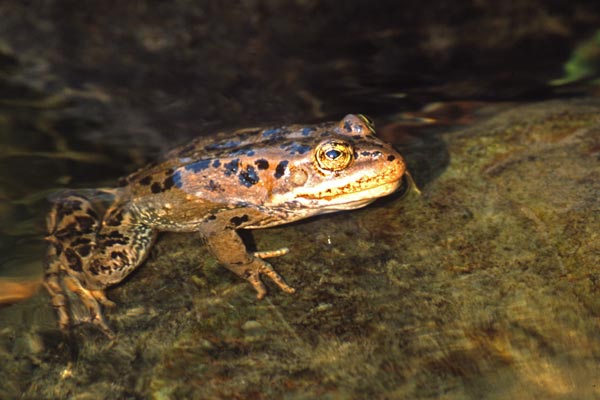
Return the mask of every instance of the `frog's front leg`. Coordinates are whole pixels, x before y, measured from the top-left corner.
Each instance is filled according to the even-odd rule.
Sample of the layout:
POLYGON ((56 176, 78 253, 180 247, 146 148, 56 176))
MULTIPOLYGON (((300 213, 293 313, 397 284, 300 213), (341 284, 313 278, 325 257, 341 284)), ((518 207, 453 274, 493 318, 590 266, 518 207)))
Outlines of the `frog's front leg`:
POLYGON ((279 288, 288 293, 294 293, 295 289, 286 284, 282 277, 277 273, 269 263, 262 259, 265 258, 279 256, 287 253, 287 249, 252 253, 247 252, 246 247, 237 233, 234 229, 227 228, 222 230, 202 235, 207 243, 209 249, 218 260, 227 268, 237 275, 251 283, 257 293, 257 298, 260 299, 264 297, 266 293, 266 289, 260 278, 261 273, 265 275, 273 281, 279 288))

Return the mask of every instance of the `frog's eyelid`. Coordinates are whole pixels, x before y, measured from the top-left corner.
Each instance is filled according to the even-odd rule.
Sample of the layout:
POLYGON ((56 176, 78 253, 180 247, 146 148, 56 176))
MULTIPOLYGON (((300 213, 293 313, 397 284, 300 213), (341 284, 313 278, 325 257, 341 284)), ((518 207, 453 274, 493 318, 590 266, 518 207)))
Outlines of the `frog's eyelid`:
POLYGON ((374 127, 374 123, 372 119, 367 116, 363 114, 358 114, 357 116, 361 119, 370 127, 374 127))
POLYGON ((358 114, 357 116, 363 121, 371 133, 375 133, 375 124, 373 120, 367 116, 363 114, 358 114))

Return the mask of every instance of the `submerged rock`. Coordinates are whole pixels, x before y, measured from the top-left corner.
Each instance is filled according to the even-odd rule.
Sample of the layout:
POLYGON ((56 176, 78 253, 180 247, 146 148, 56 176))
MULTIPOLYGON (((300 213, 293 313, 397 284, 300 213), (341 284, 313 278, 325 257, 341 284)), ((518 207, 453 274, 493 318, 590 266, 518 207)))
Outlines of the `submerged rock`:
POLYGON ((253 232, 259 250, 290 246, 290 255, 272 260, 274 265, 298 291, 292 296, 272 289, 266 299, 257 301, 251 287, 217 265, 194 235, 168 234, 161 236, 148 261, 132 277, 107 293, 119 306, 106 314, 118 337, 113 344, 91 327, 77 328, 78 360, 71 366, 45 293, 0 311, 0 375, 6 383, 0 397, 53 398, 317 398, 327 397, 444 398, 548 398, 552 397, 589 398, 597 396, 597 360, 600 355, 598 312, 600 229, 600 102, 593 100, 557 101, 518 106, 466 127, 422 137, 418 146, 409 143, 404 150, 423 193, 388 199, 360 211, 326 216, 296 225, 253 232))

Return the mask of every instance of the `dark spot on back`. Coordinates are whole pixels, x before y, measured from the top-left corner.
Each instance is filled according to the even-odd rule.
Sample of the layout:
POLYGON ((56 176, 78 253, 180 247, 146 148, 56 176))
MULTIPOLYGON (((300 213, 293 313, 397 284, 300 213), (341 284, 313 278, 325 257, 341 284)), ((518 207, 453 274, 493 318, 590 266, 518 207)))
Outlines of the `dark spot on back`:
POLYGON ((151 191, 156 194, 161 192, 161 186, 158 182, 154 182, 151 186, 151 191))
POLYGON ((216 168, 220 167, 221 163, 219 159, 215 159, 213 162, 212 166, 215 168, 216 168))
POLYGON ((259 170, 263 170, 268 169, 269 165, 268 161, 264 159, 260 159, 255 161, 255 164, 259 170))
POLYGON ((241 217, 234 217, 230 219, 230 221, 236 228, 245 222, 249 221, 249 219, 248 215, 244 215, 241 217))
POLYGON ((139 181, 140 184, 145 185, 149 185, 152 181, 152 180, 151 176, 147 176, 143 178, 139 181))
POLYGON ((395 160, 395 156, 394 155, 390 155, 387 157, 387 161, 391 161, 395 160))
POLYGON ((209 160, 202 160, 198 161, 185 165, 185 170, 192 171, 195 173, 199 172, 208 168, 213 160, 207 159, 209 160))
POLYGON ((311 150, 311 146, 294 142, 285 150, 289 150, 291 155, 298 154, 303 154, 311 150))
POLYGON ((285 173, 289 161, 285 160, 284 160, 280 162, 279 162, 276 168, 274 176, 277 179, 281 178, 285 173))
POLYGON ((215 220, 217 218, 216 215, 212 214, 206 219, 211 220, 215 220))
POLYGON ((225 172, 225 176, 229 176, 238 172, 239 164, 239 159, 235 159, 227 163, 224 164, 225 172))
POLYGON ((241 171, 239 175, 239 179, 241 184, 247 187, 250 187, 259 182, 259 178, 254 167, 252 166, 247 166, 245 170, 241 171))
POLYGON ((168 177, 163 181, 163 190, 167 190, 171 189, 174 185, 174 179, 172 175, 168 177))

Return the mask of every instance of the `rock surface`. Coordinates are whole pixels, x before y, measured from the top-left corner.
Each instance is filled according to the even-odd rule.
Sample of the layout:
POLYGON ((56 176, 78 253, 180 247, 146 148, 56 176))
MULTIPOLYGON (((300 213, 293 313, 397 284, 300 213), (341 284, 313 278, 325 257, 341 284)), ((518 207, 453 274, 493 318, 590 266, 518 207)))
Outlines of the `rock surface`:
POLYGON ((299 224, 253 232, 259 250, 290 246, 290 255, 272 260, 274 265, 298 291, 290 296, 272 288, 266 299, 257 302, 251 287, 219 267, 194 235, 162 234, 147 263, 130 278, 107 293, 119 306, 106 313, 119 338, 112 344, 92 328, 78 327, 79 357, 66 377, 68 357, 45 293, 0 311, 0 375, 5 383, 0 389, 0 398, 114 398, 414 398, 592 398, 600 396, 598 362, 600 355, 599 315, 600 205, 600 102, 595 100, 560 100, 511 107, 464 128, 426 134, 403 148, 423 195, 412 192, 381 201, 360 211, 326 216, 299 224))

